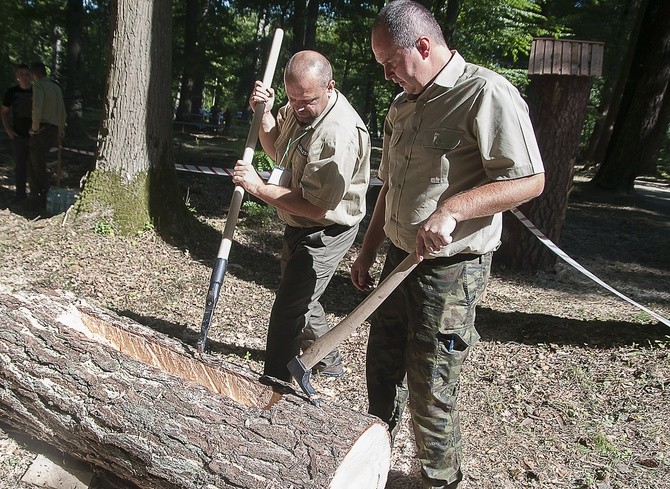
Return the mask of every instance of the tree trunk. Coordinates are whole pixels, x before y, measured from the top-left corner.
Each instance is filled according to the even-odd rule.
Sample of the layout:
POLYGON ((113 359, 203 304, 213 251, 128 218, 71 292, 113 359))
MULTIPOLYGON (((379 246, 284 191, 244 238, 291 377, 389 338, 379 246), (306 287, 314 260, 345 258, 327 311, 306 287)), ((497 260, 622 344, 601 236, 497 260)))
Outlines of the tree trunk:
POLYGON ((317 49, 316 38, 316 34, 319 10, 319 0, 309 0, 307 7, 307 13, 305 31, 305 38, 304 49, 315 50, 317 49))
POLYGON ((219 361, 125 318, 73 297, 25 291, 14 293, 0 293, 0 383, 0 410, 6 423, 141 488, 203 488, 207 487, 268 488, 384 488, 390 461, 390 444, 387 429, 377 418, 325 402, 317 408, 286 384, 262 385, 240 367, 219 361))
POLYGON ((601 114, 601 118, 597 121, 590 139, 584 158, 587 162, 592 162, 596 167, 603 162, 612 133, 613 128, 619 109, 625 86, 634 58, 636 44, 639 37, 643 19, 648 0, 631 0, 630 7, 632 11, 628 15, 634 15, 635 21, 631 30, 629 42, 625 50, 626 54, 621 65, 614 86, 609 88, 601 114))
MULTIPOLYGON (((544 75, 531 76, 531 82, 528 89, 528 103, 531 117, 545 168, 546 184, 542 195, 518 208, 550 239, 558 244, 564 222, 573 175, 574 162, 579 142, 579 138, 585 115, 591 78, 586 76, 544 75)), ((556 256, 538 240, 510 212, 503 215, 503 244, 495 255, 496 262, 514 269, 551 270, 556 263, 556 256)))
POLYGON ((670 57, 670 3, 666 0, 649 0, 642 24, 642 28, 635 48, 634 63, 630 71, 621 104, 603 163, 593 179, 593 183, 602 188, 617 192, 632 192, 636 176, 656 172, 656 160, 661 143, 668 126, 669 109, 670 57))
POLYGON ((82 123, 83 111, 83 104, 79 81, 80 59, 82 44, 82 30, 83 4, 82 0, 68 0, 67 17, 66 23, 67 33, 66 83, 64 96, 67 112, 67 128, 68 136, 76 140, 83 136, 83 127, 82 123))
POLYGON ((202 107, 202 92, 204 85, 204 53, 205 45, 202 35, 202 26, 206 19, 208 11, 208 0, 186 0, 186 9, 184 23, 183 72, 182 71, 179 105, 177 110, 176 119, 182 121, 189 121, 192 113, 198 113, 202 107))
POLYGON ((120 0, 112 3, 112 37, 106 96, 94 171, 88 175, 78 203, 77 212, 100 212, 119 233, 134 234, 152 226, 169 236, 183 232, 187 217, 187 212, 178 189, 172 149, 171 54, 171 4, 162 0, 149 0, 141 2, 130 0, 120 0))
POLYGON ((294 15, 292 21, 293 30, 292 49, 291 53, 293 54, 305 49, 306 22, 307 10, 307 0, 294 0, 294 15))
MULTIPOLYGON (((371 135, 376 138, 380 136, 379 124, 376 104, 378 99, 375 96, 375 84, 374 77, 368 76, 366 84, 365 93, 364 108, 363 112, 366 118, 366 123, 371 135)), ((369 62, 369 69, 371 73, 378 67, 374 57, 370 55, 369 62)))

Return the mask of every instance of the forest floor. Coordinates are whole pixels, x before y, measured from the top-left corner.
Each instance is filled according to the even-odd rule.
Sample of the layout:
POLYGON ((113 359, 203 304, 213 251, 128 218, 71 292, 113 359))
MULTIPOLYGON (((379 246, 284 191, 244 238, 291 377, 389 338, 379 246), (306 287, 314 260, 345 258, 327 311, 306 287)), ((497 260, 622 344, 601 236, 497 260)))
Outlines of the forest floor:
MULTIPOLYGON (((670 489, 670 329, 612 294, 560 260, 552 272, 516 273, 495 266, 486 297, 478 311, 477 326, 482 338, 464 367, 459 401, 464 442, 465 489, 548 488, 609 488, 670 489)), ((136 237, 120 237, 94 218, 62 214, 39 219, 8 203, 12 195, 12 161, 4 141, 0 153, 0 288, 66 290, 195 346, 211 272, 233 186, 226 177, 178 172, 179 183, 191 209, 204 225, 199 246, 177 248, 165 243, 152 230, 136 237)), ((670 317, 670 184, 666 181, 640 179, 635 194, 612 196, 589 187, 587 174, 576 178, 560 243, 561 248, 594 274, 623 293, 666 317, 670 317)), ((279 274, 280 225, 274 221, 263 226, 253 225, 243 211, 238 224, 227 273, 209 337, 213 353, 257 373, 262 371, 266 326, 279 274)), ((340 347, 347 371, 342 379, 314 378, 315 388, 334 403, 366 411, 364 364, 367 325, 363 325, 340 347)), ((239 137, 202 134, 196 140, 189 132, 176 134, 175 162, 231 166, 244 143, 239 137)), ((39 444, 6 426, 0 428, 0 489, 29 487, 19 481, 40 448, 39 444)), ((417 489, 420 481, 409 420, 405 417, 395 445, 388 489, 417 489)), ((360 238, 341 264, 322 301, 332 324, 338 323, 362 298, 349 282, 348 271, 360 244, 360 238)), ((92 157, 63 151, 63 186, 74 188, 93 162, 92 157)), ((374 270, 380 271, 381 257, 374 270)))

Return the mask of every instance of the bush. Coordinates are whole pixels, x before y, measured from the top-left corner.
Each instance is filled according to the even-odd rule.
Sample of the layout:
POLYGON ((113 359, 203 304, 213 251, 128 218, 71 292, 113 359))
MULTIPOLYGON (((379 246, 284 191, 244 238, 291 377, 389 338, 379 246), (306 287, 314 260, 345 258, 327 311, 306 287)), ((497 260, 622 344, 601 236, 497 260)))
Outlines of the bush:
POLYGON ((246 214, 244 222, 246 226, 255 227, 259 227, 271 222, 275 215, 275 209, 269 205, 249 200, 249 201, 244 202, 242 206, 246 214))
POLYGON ((254 154, 252 165, 257 171, 272 171, 275 165, 274 161, 269 157, 265 151, 261 150, 257 150, 254 154))

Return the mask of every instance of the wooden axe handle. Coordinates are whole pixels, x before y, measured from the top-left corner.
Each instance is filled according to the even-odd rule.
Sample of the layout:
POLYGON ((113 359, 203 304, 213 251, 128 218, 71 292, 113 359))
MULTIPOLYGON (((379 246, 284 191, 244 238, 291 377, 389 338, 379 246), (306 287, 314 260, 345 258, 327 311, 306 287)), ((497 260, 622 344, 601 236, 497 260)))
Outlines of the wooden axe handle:
POLYGON ((329 353, 354 332, 358 326, 364 322, 419 263, 415 252, 411 252, 346 318, 345 318, 313 343, 299 358, 303 365, 308 369, 312 368, 329 353))

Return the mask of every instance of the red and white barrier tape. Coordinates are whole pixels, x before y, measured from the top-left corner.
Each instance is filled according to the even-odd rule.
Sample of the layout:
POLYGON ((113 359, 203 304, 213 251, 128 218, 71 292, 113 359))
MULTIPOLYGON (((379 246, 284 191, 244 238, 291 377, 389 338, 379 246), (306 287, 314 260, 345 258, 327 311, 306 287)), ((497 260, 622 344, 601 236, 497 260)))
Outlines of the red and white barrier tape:
MULTIPOLYGON (((179 171, 183 171, 206 174, 232 177, 232 169, 228 168, 212 167, 200 165, 180 164, 175 164, 175 169, 179 171)), ((61 150, 76 153, 94 156, 96 152, 92 152, 78 149, 65 147, 61 147, 61 150)), ((381 186, 383 183, 379 178, 372 178, 370 182, 370 186, 381 186)), ((266 180, 269 178, 270 172, 262 171, 258 173, 262 178, 266 180)), ((52 152, 57 152, 60 148, 55 147, 50 150, 52 152)))
POLYGON ((559 257, 586 276, 614 294, 645 312, 667 326, 670 326, 670 320, 667 319, 644 306, 629 298, 617 290, 600 279, 569 256, 539 230, 535 226, 524 214, 514 207, 511 212, 546 246, 559 257))
MULTIPOLYGON (((198 165, 179 164, 175 164, 175 168, 180 171, 185 171, 192 172, 215 175, 232 177, 232 169, 226 168, 211 167, 198 165)), ((370 184, 372 186, 380 186, 384 183, 376 177, 371 179, 370 184)), ((258 172, 261 177, 266 180, 269 178, 270 172, 266 171, 258 172)))
MULTIPOLYGON (((518 209, 514 208, 510 211, 546 246, 559 257, 583 274, 614 294, 650 315, 667 326, 670 326, 670 320, 669 320, 626 296, 600 279, 569 256, 548 238, 522 213, 518 209)), ((212 167, 199 165, 175 164, 175 169, 179 171, 183 171, 214 175, 232 177, 234 171, 229 168, 212 167)), ((62 150, 81 154, 92 155, 96 153, 77 149, 62 147, 62 150)), ((370 186, 379 186, 384 183, 378 178, 371 178, 370 186)), ((271 173, 266 171, 262 171, 258 173, 263 179, 267 180, 271 173)), ((59 148, 51 148, 52 152, 58 151, 59 148)))

